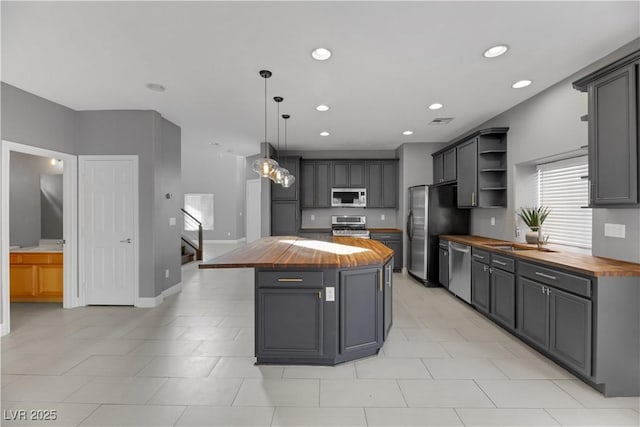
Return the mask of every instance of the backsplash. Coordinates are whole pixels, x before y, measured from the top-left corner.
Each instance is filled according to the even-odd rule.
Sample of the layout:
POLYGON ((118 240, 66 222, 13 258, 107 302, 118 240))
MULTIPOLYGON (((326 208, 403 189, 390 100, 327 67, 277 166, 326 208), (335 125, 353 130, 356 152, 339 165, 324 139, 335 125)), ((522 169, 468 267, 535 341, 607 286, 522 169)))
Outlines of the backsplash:
POLYGON ((324 209, 302 209, 302 215, 301 228, 331 228, 331 215, 365 215, 367 218, 367 227, 371 228, 382 227, 388 227, 395 228, 399 226, 397 222, 397 210, 393 209, 386 209, 346 208, 326 208, 324 209), (314 218, 312 221, 312 215, 314 218))

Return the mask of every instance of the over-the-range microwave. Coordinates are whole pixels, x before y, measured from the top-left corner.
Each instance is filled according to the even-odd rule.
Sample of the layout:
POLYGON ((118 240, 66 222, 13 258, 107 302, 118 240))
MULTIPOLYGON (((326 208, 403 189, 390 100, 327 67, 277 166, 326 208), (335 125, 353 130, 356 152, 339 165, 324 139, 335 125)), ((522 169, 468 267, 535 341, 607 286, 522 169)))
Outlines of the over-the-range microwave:
POLYGON ((366 189, 362 188, 331 188, 331 207, 366 207, 366 189))

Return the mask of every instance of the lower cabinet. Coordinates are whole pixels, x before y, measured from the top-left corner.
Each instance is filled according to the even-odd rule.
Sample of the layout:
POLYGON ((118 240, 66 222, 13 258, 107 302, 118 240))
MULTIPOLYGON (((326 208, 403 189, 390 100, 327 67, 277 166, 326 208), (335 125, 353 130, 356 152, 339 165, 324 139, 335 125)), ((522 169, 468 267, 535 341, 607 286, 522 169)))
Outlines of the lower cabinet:
POLYGON ((271 236, 287 235, 294 236, 298 234, 299 226, 299 206, 297 201, 271 201, 271 236))
POLYGON ((260 330, 256 331, 257 341, 257 355, 268 356, 288 355, 318 357, 323 355, 323 301, 321 288, 305 288, 301 289, 289 288, 284 289, 274 288, 262 288, 257 291, 258 302, 259 306, 257 313, 260 330))
POLYGON ((379 348, 382 344, 383 338, 383 298, 384 284, 383 269, 373 268, 340 271, 340 323, 340 330, 339 351, 343 354, 365 351, 375 348, 379 348))
POLYGON ((438 273, 439 279, 439 283, 446 288, 449 288, 449 251, 448 246, 441 244, 439 248, 439 268, 438 273))
POLYGON ((62 302, 64 278, 63 269, 63 253, 39 253, 19 252, 21 253, 10 253, 10 301, 17 302, 62 302))
POLYGON ((393 320, 393 278, 394 258, 393 258, 387 262, 384 267, 384 291, 383 295, 384 303, 384 312, 383 314, 384 318, 383 339, 386 340, 392 326, 393 320))
POLYGON ((471 264, 471 298, 472 304, 478 309, 488 314, 490 310, 490 275, 489 266, 474 259, 471 264))
POLYGON ((490 314, 495 320, 511 329, 515 329, 515 274, 492 267, 490 271, 491 275, 490 284, 490 314))
POLYGON ((387 246, 394 251, 394 256, 395 262, 393 271, 400 272, 402 269, 403 251, 402 234, 399 230, 398 232, 372 232, 369 237, 374 240, 379 241, 387 246))
POLYGON ((518 283, 518 290, 519 294, 518 309, 519 316, 518 327, 519 332, 530 341, 564 362, 575 370, 587 376, 591 375, 592 335, 592 302, 588 299, 577 296, 520 276, 518 283))

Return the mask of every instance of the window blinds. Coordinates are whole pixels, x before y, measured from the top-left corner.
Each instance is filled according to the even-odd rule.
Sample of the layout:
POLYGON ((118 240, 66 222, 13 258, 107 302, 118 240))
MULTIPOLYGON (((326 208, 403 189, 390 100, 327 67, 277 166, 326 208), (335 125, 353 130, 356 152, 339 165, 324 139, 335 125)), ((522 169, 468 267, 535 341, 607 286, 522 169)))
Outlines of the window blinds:
POLYGON ((581 178, 588 175, 588 165, 586 155, 577 158, 544 164, 538 166, 538 198, 540 205, 548 207, 551 211, 543 225, 543 233, 549 234, 549 242, 564 245, 590 249, 592 240, 592 210, 583 208, 588 205, 588 180, 581 178))

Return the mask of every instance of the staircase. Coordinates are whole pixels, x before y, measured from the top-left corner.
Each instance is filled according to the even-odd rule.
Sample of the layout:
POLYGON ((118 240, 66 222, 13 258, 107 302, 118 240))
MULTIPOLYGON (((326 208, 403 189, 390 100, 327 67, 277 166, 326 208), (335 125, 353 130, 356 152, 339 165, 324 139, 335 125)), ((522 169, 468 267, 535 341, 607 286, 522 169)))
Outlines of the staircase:
POLYGON ((183 265, 195 260, 200 261, 203 259, 203 229, 202 224, 195 216, 183 209, 181 209, 183 216, 183 222, 181 240, 181 256, 183 265))
POLYGON ((183 265, 191 262, 194 261, 195 257, 195 253, 186 243, 182 242, 181 247, 181 264, 183 265))

